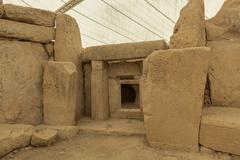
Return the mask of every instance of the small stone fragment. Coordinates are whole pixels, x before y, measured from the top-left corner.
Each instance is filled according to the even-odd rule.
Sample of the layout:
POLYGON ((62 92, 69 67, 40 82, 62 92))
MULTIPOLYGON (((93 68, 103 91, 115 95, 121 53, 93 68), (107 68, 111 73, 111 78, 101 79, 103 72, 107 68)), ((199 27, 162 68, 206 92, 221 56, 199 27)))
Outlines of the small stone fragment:
POLYGON ((56 140, 57 138, 57 131, 53 129, 42 129, 38 130, 35 130, 33 133, 31 143, 32 145, 37 147, 46 146, 52 145, 56 140))

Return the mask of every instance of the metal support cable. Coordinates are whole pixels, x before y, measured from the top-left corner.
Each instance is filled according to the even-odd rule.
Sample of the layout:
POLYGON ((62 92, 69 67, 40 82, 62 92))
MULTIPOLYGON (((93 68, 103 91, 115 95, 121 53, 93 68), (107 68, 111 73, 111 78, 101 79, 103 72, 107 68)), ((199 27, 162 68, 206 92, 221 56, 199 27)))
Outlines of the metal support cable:
POLYGON ((64 2, 66 3, 55 11, 56 14, 61 14, 65 13, 71 9, 76 6, 84 0, 69 0, 68 2, 64 2))
MULTIPOLYGON (((92 18, 91 18, 84 14, 73 8, 70 10, 72 10, 76 13, 94 22, 102 26, 103 27, 108 29, 114 32, 115 33, 116 33, 122 36, 123 37, 124 37, 132 41, 136 41, 131 38, 127 36, 120 33, 121 32, 116 31, 109 27, 97 21, 92 18)), ((65 2, 62 0, 60 0, 64 3, 67 3, 65 2)))
MULTIPOLYGON (((83 33, 80 33, 81 35, 93 40, 94 40, 100 43, 105 44, 109 44, 107 43, 102 41, 88 35, 83 33)), ((32 6, 25 1, 23 0, 19 0, 21 1, 28 6, 32 8, 32 6)), ((0 1, 1 1, 2 0, 0 0, 0 1)))
POLYGON ((163 36, 153 31, 140 23, 134 19, 130 17, 129 16, 118 9, 114 7, 110 4, 104 0, 99 0, 101 1, 110 7, 118 12, 126 17, 140 26, 144 28, 154 34, 163 39, 165 39, 163 36))
POLYGON ((81 33, 81 35, 93 40, 94 40, 103 44, 109 44, 107 43, 102 41, 87 35, 83 33, 81 33))
POLYGON ((33 7, 31 5, 24 0, 19 0, 29 7, 33 7))
POLYGON ((169 17, 159 9, 152 4, 152 3, 147 0, 143 0, 153 8, 167 19, 174 24, 176 23, 174 20, 169 17))

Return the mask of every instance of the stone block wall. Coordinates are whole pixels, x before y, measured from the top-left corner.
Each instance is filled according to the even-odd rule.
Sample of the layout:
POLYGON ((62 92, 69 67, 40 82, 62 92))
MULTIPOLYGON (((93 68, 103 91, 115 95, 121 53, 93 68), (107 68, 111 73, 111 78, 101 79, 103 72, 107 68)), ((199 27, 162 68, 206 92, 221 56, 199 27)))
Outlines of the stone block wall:
MULTIPOLYGON (((44 97, 43 92, 43 78, 44 67, 47 62, 51 60, 62 62, 72 62, 74 66, 77 65, 77 78, 76 80, 78 95, 77 99, 78 105, 73 112, 74 121, 80 116, 81 108, 83 102, 81 94, 81 86, 82 82, 81 69, 81 54, 82 48, 79 28, 76 22, 72 17, 65 15, 57 15, 52 12, 39 9, 18 6, 10 4, 5 4, 0 6, 0 123, 12 123, 35 124, 35 125, 43 123, 44 116, 43 111, 43 101, 44 97), (67 32, 70 30, 70 34, 67 32)), ((49 113, 50 116, 55 114, 53 113, 49 113)))
POLYGON ((51 12, 42 10, 6 4, 0 7, 0 123, 14 123, 37 124, 41 123, 43 118, 42 115, 43 101, 42 103, 43 95, 42 91, 43 73, 43 64, 53 56, 53 44, 52 42, 55 38, 55 14, 51 12))

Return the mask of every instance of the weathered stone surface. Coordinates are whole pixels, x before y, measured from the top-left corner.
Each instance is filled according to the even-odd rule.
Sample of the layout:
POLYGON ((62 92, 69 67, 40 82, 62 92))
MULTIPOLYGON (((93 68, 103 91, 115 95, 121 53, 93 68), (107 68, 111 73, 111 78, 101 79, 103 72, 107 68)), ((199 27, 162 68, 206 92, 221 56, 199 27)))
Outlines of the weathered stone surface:
POLYGON ((216 16, 209 20, 208 19, 206 24, 207 30, 207 39, 210 40, 239 39, 240 37, 240 23, 239 19, 240 13, 240 4, 239 0, 226 0, 223 5, 219 12, 216 15, 216 16))
POLYGON ((86 116, 90 116, 91 118, 91 63, 86 63, 82 66, 84 66, 84 90, 85 94, 84 97, 85 99, 84 98, 85 106, 85 114, 86 116))
POLYGON ((108 76, 107 69, 108 71, 108 66, 105 62, 101 61, 92 61, 91 83, 91 115, 93 119, 101 119, 101 120, 110 118, 109 117, 109 110, 108 91, 108 76))
POLYGON ((86 60, 117 60, 132 59, 145 58, 149 55, 154 51, 159 50, 163 50, 168 49, 166 42, 162 40, 157 40, 159 41, 149 41, 133 43, 130 43, 116 44, 99 46, 89 47, 84 50, 84 54, 83 59, 86 60))
POLYGON ((57 136, 58 134, 57 138, 60 140, 64 140, 69 139, 73 137, 79 132, 79 128, 76 126, 57 126, 43 125, 39 125, 41 126, 37 126, 37 130, 45 129, 49 129, 56 130, 57 132, 57 136))
POLYGON ((11 20, 22 22, 39 25, 49 27, 54 27, 55 25, 55 18, 56 14, 52 12, 44 10, 34 8, 18 6, 10 4, 4 4, 4 13, 3 18, 5 18, 11 20))
POLYGON ((0 37, 12 38, 22 40, 32 41, 35 42, 48 43, 54 39, 55 33, 55 29, 51 27, 47 27, 34 25, 17 22, 1 19, 0 20, 0 37))
POLYGON ((0 4, 0 18, 1 18, 4 12, 3 6, 4 5, 0 4))
POLYGON ((57 137, 57 131, 53 129, 45 128, 47 129, 37 129, 34 131, 32 136, 31 143, 34 146, 40 147, 43 146, 48 146, 52 144, 56 141, 57 137))
POLYGON ((239 55, 240 45, 240 40, 226 40, 224 41, 214 41, 210 42, 207 44, 211 49, 212 50, 209 71, 210 86, 211 96, 211 100, 213 105, 216 105, 232 107, 240 107, 240 72, 239 74, 240 66, 240 59, 239 55))
POLYGON ((48 58, 46 53, 41 44, 26 42, 0 40, 0 123, 19 123, 34 124, 38 124, 42 122, 42 81, 43 73, 42 64, 49 59, 48 58))
POLYGON ((123 61, 116 61, 118 62, 113 62, 109 63, 109 69, 108 73, 109 77, 126 76, 141 76, 142 72, 142 61, 135 61, 131 62, 123 61))
POLYGON ((0 158, 14 150, 24 147, 28 146, 30 143, 31 138, 32 134, 33 127, 32 126, 24 125, 17 125, 19 126, 13 125, 0 125, 0 158))
POLYGON ((55 60, 58 61, 70 61, 74 63, 77 67, 78 75, 77 85, 78 84, 77 88, 78 92, 77 97, 78 104, 76 109, 76 116, 78 119, 83 112, 84 107, 83 96, 83 84, 82 65, 81 60, 83 52, 81 41, 80 32, 76 20, 70 16, 62 14, 63 15, 58 15, 56 19, 56 38, 54 47, 55 53, 55 60))
POLYGON ((187 5, 181 10, 180 17, 175 26, 173 36, 171 37, 170 44, 170 48, 179 48, 198 47, 205 46, 206 44, 205 20, 204 8, 204 4, 203 0, 190 0, 187 5))
POLYGON ((45 124, 56 125, 73 125, 75 124, 76 116, 75 114, 77 105, 77 73, 76 66, 71 62, 52 62, 50 61, 45 65, 44 76, 43 88, 44 92, 44 97, 43 101, 44 105, 44 120, 45 124))
POLYGON ((141 97, 144 115, 144 121, 147 134, 147 141, 153 146, 165 149, 190 150, 198 151, 198 140, 200 120, 203 102, 204 92, 208 67, 208 57, 210 53, 210 48, 200 47, 202 48, 193 48, 162 51, 156 51, 149 56, 144 63, 144 74, 140 83, 142 92, 142 97, 141 97))
POLYGON ((217 151, 221 151, 230 153, 240 155, 240 149, 239 151, 240 143, 240 136, 239 138, 240 130, 240 109, 236 108, 223 107, 211 106, 213 107, 208 107, 203 110, 200 132, 200 144, 207 147, 217 151))

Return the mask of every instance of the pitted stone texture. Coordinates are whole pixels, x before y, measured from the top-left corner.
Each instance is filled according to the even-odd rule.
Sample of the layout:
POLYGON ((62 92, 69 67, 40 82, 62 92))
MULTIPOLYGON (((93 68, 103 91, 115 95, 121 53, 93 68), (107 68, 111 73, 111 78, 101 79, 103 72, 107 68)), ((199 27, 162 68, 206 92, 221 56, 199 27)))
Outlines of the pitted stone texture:
POLYGON ((0 37, 10 38, 22 40, 37 42, 44 43, 48 43, 54 39, 55 33, 55 29, 51 27, 47 27, 34 25, 18 22, 11 21, 2 19, 0 19, 0 37))
POLYGON ((0 40, 0 123, 13 123, 38 124, 42 122, 42 85, 43 73, 42 64, 48 60, 47 55, 42 45, 35 43, 14 41, 0 40))
POLYGON ((240 136, 239 138, 240 130, 240 109, 238 108, 221 107, 217 106, 212 106, 204 109, 203 111, 201 123, 200 134, 200 144, 207 147, 217 151, 227 152, 228 153, 240 155, 240 149, 239 151, 240 143, 240 136))
POLYGON ((230 107, 240 107, 240 72, 239 74, 240 66, 240 59, 239 55, 240 45, 240 40, 227 40, 223 41, 216 41, 208 42, 208 46, 212 49, 209 71, 210 86, 211 96, 211 100, 213 105, 225 106, 230 107))
POLYGON ((238 0, 226 0, 223 5, 219 12, 216 15, 216 16, 209 20, 208 19, 206 24, 207 28, 207 39, 210 40, 218 40, 235 39, 239 39, 240 37, 240 23, 239 19, 240 13, 240 1, 238 0))
POLYGON ((52 12, 44 10, 34 8, 18 6, 10 4, 4 4, 4 13, 3 18, 5 18, 11 20, 22 22, 26 23, 39 25, 49 27, 54 27, 55 25, 55 18, 56 14, 52 12))
POLYGON ((170 48, 180 48, 197 47, 201 47, 206 45, 206 40, 205 23, 204 4, 203 0, 190 0, 187 5, 181 10, 180 17, 175 26, 173 36, 171 37, 170 44, 170 48))
POLYGON ((28 146, 30 143, 31 138, 33 129, 33 127, 29 125, 0 125, 0 158, 14 150, 24 147, 28 146))
POLYGON ((54 48, 55 54, 55 60, 58 61, 68 61, 72 62, 76 65, 78 73, 78 78, 77 83, 78 81, 77 92, 78 90, 77 99, 78 103, 76 113, 76 117, 79 118, 82 113, 84 108, 83 97, 83 79, 81 57, 82 59, 83 50, 81 42, 80 32, 76 20, 70 16, 62 14, 57 16, 56 21, 56 36, 54 48))
POLYGON ((44 120, 45 124, 56 125, 73 125, 75 124, 76 116, 75 114, 77 105, 77 74, 76 66, 71 62, 53 62, 49 61, 45 66, 44 75, 44 81, 43 85, 44 95, 44 120))
POLYGON ((208 68, 208 57, 210 53, 210 48, 201 47, 199 48, 193 48, 162 51, 158 51, 154 52, 148 57, 144 63, 144 74, 140 83, 142 92, 142 97, 141 97, 144 115, 144 120, 148 142, 153 146, 165 149, 172 149, 190 151, 188 150, 197 151, 198 149, 198 140, 200 120, 203 102, 204 92, 208 68))
POLYGON ((46 129, 40 128, 42 129, 36 129, 33 133, 32 137, 31 142, 32 145, 37 147, 46 146, 52 145, 56 140, 57 138, 57 131, 53 129, 45 128, 46 129))

